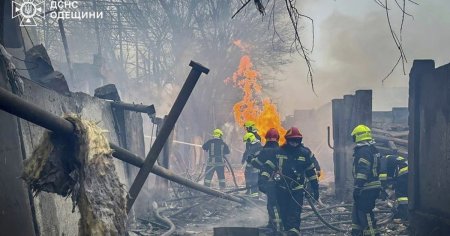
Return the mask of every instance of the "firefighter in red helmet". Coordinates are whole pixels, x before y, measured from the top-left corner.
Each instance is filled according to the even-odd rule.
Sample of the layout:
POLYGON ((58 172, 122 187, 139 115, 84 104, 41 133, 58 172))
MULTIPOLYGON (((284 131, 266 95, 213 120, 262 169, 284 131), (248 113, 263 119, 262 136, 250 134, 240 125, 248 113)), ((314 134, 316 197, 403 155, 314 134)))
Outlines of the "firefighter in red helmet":
POLYGON ((313 155, 311 151, 306 147, 302 143, 303 136, 296 127, 292 127, 285 133, 286 143, 280 147, 274 158, 268 159, 263 166, 261 176, 267 181, 273 180, 276 184, 276 195, 280 210, 280 214, 283 226, 288 235, 300 235, 300 217, 302 208, 304 193, 304 184, 307 178, 311 186, 311 193, 307 193, 307 197, 311 195, 316 201, 319 198, 318 183, 315 167, 312 159, 313 155))

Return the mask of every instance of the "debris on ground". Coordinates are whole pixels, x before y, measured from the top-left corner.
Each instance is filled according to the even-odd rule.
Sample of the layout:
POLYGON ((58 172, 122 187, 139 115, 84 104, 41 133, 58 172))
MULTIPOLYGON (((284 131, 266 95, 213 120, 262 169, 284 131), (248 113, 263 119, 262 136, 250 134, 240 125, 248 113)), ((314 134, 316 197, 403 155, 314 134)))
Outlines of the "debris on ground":
POLYGON ((24 172, 22 177, 30 186, 35 195, 42 191, 53 193, 66 197, 71 196, 74 208, 78 206, 81 217, 79 223, 79 235, 125 235, 127 218, 126 209, 126 192, 124 186, 120 183, 113 160, 112 152, 102 130, 93 122, 84 120, 75 115, 69 115, 64 118, 75 125, 74 136, 69 137, 49 132, 45 133, 40 143, 33 152, 32 157, 24 161, 24 172))
MULTIPOLYGON (((170 227, 167 223, 155 216, 154 211, 152 211, 144 218, 139 218, 130 231, 139 236, 160 235, 178 235, 189 236, 193 235, 197 236, 212 235, 214 227, 257 227, 261 228, 267 224, 268 219, 265 202, 265 196, 261 195, 259 199, 244 196, 245 188, 241 188, 241 191, 231 189, 225 191, 236 196, 246 198, 249 203, 244 205, 190 191, 189 189, 175 185, 171 192, 175 193, 170 199, 158 203, 161 215, 167 218, 175 225, 176 229, 170 234, 164 234, 169 231, 170 227)), ((349 233, 351 229, 351 214, 352 204, 340 202, 336 201, 329 184, 321 184, 321 200, 322 204, 316 202, 315 206, 320 214, 327 222, 336 227, 347 230, 347 233, 340 233, 326 227, 318 218, 312 210, 305 198, 302 216, 302 235, 345 235, 349 233)), ((404 222, 392 219, 392 203, 388 204, 379 200, 375 210, 380 232, 384 235, 408 235, 407 231, 408 225, 404 222)), ((265 235, 263 231, 259 235, 265 235)))

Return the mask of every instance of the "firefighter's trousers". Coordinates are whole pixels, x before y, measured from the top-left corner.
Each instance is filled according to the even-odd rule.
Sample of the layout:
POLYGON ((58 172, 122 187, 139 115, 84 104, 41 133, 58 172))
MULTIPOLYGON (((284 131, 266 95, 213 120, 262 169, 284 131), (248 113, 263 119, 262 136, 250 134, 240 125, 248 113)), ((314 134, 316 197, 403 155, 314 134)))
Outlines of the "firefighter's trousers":
POLYGON ((225 182, 224 167, 223 163, 216 163, 214 164, 208 164, 206 167, 206 172, 204 180, 204 185, 210 187, 214 172, 217 172, 217 175, 219 180, 219 184, 220 188, 225 188, 225 182))
POLYGON ((402 219, 404 220, 408 220, 408 175, 406 174, 401 176, 397 178, 395 184, 394 183, 395 194, 397 202, 397 216, 402 219))
POLYGON ((363 190, 359 196, 354 200, 352 212, 352 236, 359 236, 368 235, 372 236, 379 235, 376 229, 376 224, 375 217, 373 211, 375 206, 375 202, 379 195, 380 189, 370 189, 366 190, 363 190))
POLYGON ((258 186, 259 170, 253 167, 249 164, 247 164, 245 168, 245 170, 244 174, 246 183, 247 193, 251 195, 250 196, 254 197, 258 197, 259 195, 258 186))
POLYGON ((275 182, 276 181, 271 180, 269 181, 261 181, 259 187, 260 185, 260 190, 266 194, 267 196, 267 208, 268 212, 269 220, 268 226, 275 231, 278 232, 282 231, 283 229, 279 206, 277 200, 277 186, 275 182))
POLYGON ((300 216, 302 211, 303 201, 303 189, 293 190, 288 188, 284 186, 277 186, 277 201, 279 204, 281 218, 283 226, 285 231, 287 231, 291 234, 300 235, 300 228, 301 220, 300 216))

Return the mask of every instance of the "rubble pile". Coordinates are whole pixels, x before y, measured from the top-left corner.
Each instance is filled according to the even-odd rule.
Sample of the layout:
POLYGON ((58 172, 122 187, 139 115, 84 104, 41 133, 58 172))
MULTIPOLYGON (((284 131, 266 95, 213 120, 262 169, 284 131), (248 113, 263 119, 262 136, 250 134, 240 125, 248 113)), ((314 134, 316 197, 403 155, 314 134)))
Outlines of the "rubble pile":
POLYGON ((403 126, 398 124, 396 125, 386 125, 372 128, 373 136, 376 141, 376 146, 382 155, 398 154, 406 158, 408 157, 408 140, 409 130, 408 126, 403 126))

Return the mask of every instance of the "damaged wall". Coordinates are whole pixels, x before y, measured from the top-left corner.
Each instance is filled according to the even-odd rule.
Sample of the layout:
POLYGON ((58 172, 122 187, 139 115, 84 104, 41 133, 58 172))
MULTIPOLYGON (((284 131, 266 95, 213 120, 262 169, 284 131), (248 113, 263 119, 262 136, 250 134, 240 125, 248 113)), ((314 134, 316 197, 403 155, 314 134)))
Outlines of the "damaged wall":
POLYGON ((372 90, 357 90, 354 95, 346 95, 341 99, 332 99, 332 111, 333 129, 332 127, 334 146, 334 152, 333 157, 334 163, 335 189, 336 197, 342 201, 352 201, 353 178, 352 174, 353 152, 354 145, 350 135, 355 126, 360 124, 364 124, 371 127, 372 121, 372 90))
POLYGON ((450 63, 435 69, 434 60, 415 60, 410 74, 409 117, 409 202, 411 213, 411 225, 415 235, 450 235, 450 178, 447 177, 450 165, 450 63))
MULTIPOLYGON (((30 194, 24 182, 18 178, 21 174, 23 167, 22 161, 24 156, 21 144, 21 136, 19 130, 19 123, 17 118, 3 111, 0 111, 0 130, 2 135, 0 135, 0 223, 0 230, 7 235, 35 235, 35 230, 33 220, 33 209, 30 205, 30 194)), ((0 63, 0 88, 8 88, 6 76, 6 69, 2 60, 0 63)))
POLYGON ((406 107, 393 107, 391 111, 373 111, 372 116, 372 125, 375 127, 383 127, 389 125, 390 127, 395 126, 407 126, 408 120, 408 108, 406 107))
MULTIPOLYGON (((109 140, 114 143, 119 143, 117 135, 114 128, 114 121, 109 103, 103 100, 91 97, 82 93, 73 93, 71 97, 62 95, 42 87, 33 82, 28 80, 24 80, 24 92, 22 97, 46 110, 59 116, 65 113, 75 113, 80 114, 83 118, 98 122, 98 125, 104 129, 109 140)), ((54 194, 49 194, 43 192, 36 197, 33 202, 35 214, 34 215, 37 225, 38 230, 41 235, 78 235, 78 212, 72 213, 72 201, 69 199, 65 199, 54 194)), ((1 154, 15 160, 20 160, 24 157, 29 158, 33 149, 38 143, 43 133, 44 129, 24 120, 20 120, 20 133, 23 140, 23 147, 24 153, 23 157, 18 155, 20 154, 21 146, 14 146, 17 149, 15 154, 1 150, 1 154)), ((127 136, 130 150, 140 156, 144 156, 144 149, 142 125, 142 118, 140 114, 125 111, 127 136)), ((121 182, 128 186, 133 180, 128 178, 126 172, 129 165, 115 158, 116 170, 121 182)), ((10 137, 16 135, 14 129, 5 134, 6 130, 2 130, 2 137, 10 137)), ((8 168, 14 167, 21 169, 21 162, 16 163, 9 163, 8 168)), ((20 219, 14 223, 23 223, 20 219)), ((139 203, 135 206, 140 207, 139 203)), ((12 119, 9 115, 8 119, 12 119)), ((16 177, 20 177, 19 173, 16 177)))
POLYGON ((304 144, 312 150, 317 158, 322 169, 328 173, 333 173, 333 163, 332 158, 333 154, 332 149, 329 148, 327 142, 327 126, 331 126, 331 103, 328 103, 317 109, 303 110, 295 110, 293 116, 288 116, 283 123, 284 128, 289 128, 294 126, 299 128, 304 137, 303 140, 304 144))

